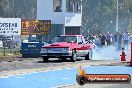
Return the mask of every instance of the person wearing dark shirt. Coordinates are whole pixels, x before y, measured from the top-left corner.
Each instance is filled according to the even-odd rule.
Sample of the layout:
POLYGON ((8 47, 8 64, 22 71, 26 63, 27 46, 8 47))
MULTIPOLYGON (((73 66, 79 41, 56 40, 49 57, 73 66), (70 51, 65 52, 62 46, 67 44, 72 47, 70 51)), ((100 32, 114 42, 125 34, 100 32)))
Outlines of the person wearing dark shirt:
POLYGON ((111 40, 110 42, 111 36, 109 32, 108 32, 106 36, 107 47, 108 46, 109 46, 111 42, 111 40))
POLYGON ((118 50, 121 50, 122 39, 122 35, 119 33, 117 40, 118 46, 118 50))
POLYGON ((102 34, 101 41, 101 47, 105 45, 106 38, 104 34, 102 34))
POLYGON ((118 49, 118 42, 117 44, 118 36, 119 36, 118 31, 114 36, 114 45, 116 49, 117 51, 118 49))

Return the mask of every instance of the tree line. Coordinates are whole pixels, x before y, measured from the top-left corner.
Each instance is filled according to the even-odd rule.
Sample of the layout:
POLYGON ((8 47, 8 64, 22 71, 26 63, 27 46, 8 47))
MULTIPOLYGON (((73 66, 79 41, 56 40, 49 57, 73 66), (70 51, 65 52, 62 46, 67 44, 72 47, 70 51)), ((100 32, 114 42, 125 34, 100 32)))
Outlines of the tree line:
MULTIPOLYGON (((117 6, 117 0, 83 0, 83 6, 82 4, 83 8, 83 22, 87 27, 88 28, 83 31, 86 33, 86 31, 91 31, 89 32, 97 33, 98 31, 107 32, 109 31, 110 32, 114 33, 116 28, 116 22, 117 6)), ((130 32, 131 32, 132 26, 131 22, 130 22, 132 18, 132 0, 118 0, 118 10, 119 22, 118 20, 119 24, 119 29, 117 29, 121 32, 125 32, 123 31, 127 30, 130 32)))

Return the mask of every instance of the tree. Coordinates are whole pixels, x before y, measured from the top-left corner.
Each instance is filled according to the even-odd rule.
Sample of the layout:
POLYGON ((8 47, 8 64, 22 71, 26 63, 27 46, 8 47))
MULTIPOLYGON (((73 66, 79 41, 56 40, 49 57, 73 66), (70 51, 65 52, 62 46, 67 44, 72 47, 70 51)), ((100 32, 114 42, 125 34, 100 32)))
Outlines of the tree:
MULTIPOLYGON (((85 23, 85 24, 89 30, 90 32, 97 33, 99 31, 103 32, 107 32, 109 31, 113 33, 115 33, 116 17, 116 8, 117 10, 116 5, 117 5, 116 0, 83 0, 83 23, 85 23)), ((127 28, 129 24, 127 23, 126 19, 130 19, 130 15, 131 15, 130 13, 132 13, 131 11, 132 5, 131 7, 132 1, 132 0, 119 0, 119 31, 123 32, 125 28, 127 28), (129 14, 128 13, 129 10, 129 14)), ((88 31, 86 28, 85 31, 88 31)))
POLYGON ((10 9, 10 5, 9 0, 0 0, 0 17, 10 17, 11 12, 10 9))

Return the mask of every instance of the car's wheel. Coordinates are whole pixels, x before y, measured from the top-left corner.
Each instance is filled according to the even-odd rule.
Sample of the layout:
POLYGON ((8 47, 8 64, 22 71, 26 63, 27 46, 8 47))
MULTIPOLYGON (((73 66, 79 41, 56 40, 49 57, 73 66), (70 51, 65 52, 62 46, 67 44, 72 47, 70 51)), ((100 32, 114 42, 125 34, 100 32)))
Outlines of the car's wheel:
POLYGON ((75 49, 72 53, 71 61, 72 60, 74 63, 76 61, 77 55, 75 49))
POLYGON ((91 48, 88 53, 85 57, 85 60, 89 60, 92 59, 93 55, 93 52, 91 48))
POLYGON ((65 61, 68 59, 65 57, 61 57, 60 60, 65 61))
POLYGON ((85 77, 83 76, 78 76, 77 80, 76 78, 78 84, 80 85, 84 85, 86 82, 87 81, 85 77))
POLYGON ((26 54, 22 54, 22 58, 24 58, 28 56, 26 54))
POLYGON ((90 60, 89 55, 89 51, 88 54, 85 56, 85 60, 90 60))
POLYGON ((47 62, 49 58, 50 57, 42 57, 44 62, 47 62))

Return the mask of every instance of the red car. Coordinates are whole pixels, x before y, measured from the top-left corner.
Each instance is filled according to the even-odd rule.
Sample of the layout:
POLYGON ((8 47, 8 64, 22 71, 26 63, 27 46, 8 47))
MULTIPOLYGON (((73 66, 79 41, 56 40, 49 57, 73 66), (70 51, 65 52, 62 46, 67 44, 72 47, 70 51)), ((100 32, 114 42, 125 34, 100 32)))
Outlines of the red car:
POLYGON ((43 46, 41 49, 40 53, 42 58, 43 58, 44 62, 48 61, 49 58, 58 58, 62 60, 67 60, 65 59, 69 58, 73 61, 76 61, 76 58, 79 57, 85 57, 85 60, 90 60, 88 59, 92 58, 92 51, 94 47, 94 45, 92 44, 87 44, 87 43, 84 38, 84 36, 80 35, 61 35, 53 39, 52 44, 46 45, 48 46, 43 46))

